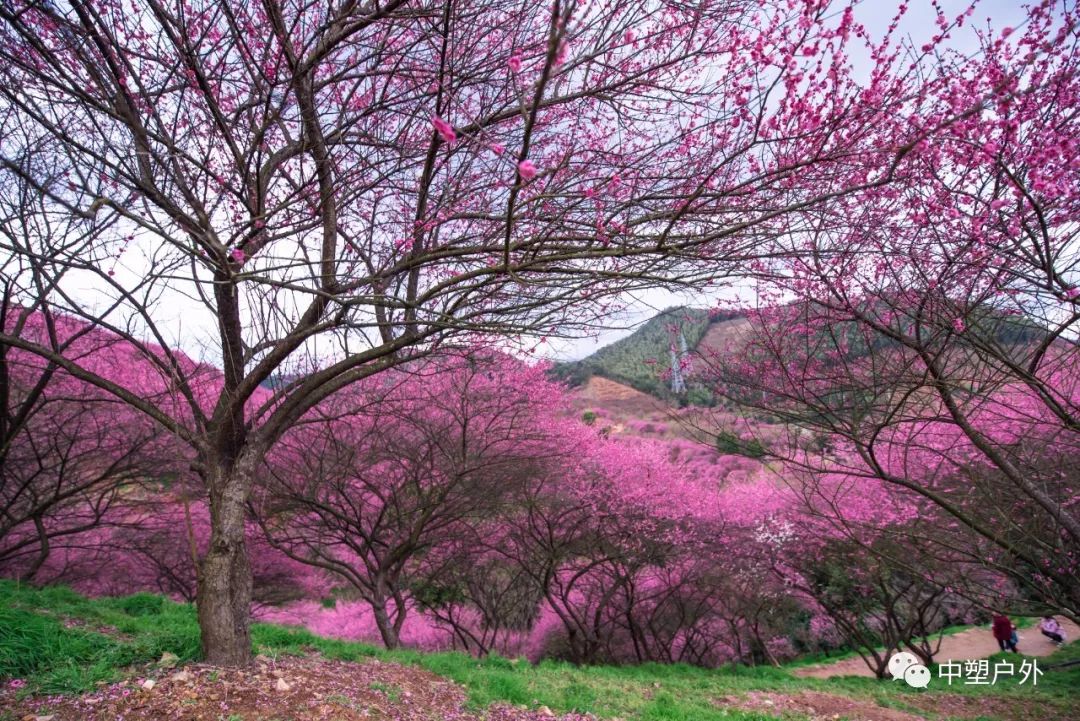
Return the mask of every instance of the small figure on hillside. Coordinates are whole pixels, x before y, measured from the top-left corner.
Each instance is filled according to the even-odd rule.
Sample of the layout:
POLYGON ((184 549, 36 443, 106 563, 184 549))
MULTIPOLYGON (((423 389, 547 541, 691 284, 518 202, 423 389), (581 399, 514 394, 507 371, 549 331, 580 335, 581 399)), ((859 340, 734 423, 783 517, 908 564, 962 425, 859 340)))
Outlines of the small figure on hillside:
POLYGON ((1054 642, 1056 645, 1061 646, 1065 641, 1065 636, 1064 631, 1060 624, 1051 616, 1048 615, 1043 617, 1039 627, 1042 634, 1054 642))
POLYGON ((998 641, 1000 649, 1003 651, 1007 649, 1018 654, 1017 645, 1018 639, 1015 626, 1005 614, 999 611, 993 616, 992 623, 992 631, 994 638, 998 641))

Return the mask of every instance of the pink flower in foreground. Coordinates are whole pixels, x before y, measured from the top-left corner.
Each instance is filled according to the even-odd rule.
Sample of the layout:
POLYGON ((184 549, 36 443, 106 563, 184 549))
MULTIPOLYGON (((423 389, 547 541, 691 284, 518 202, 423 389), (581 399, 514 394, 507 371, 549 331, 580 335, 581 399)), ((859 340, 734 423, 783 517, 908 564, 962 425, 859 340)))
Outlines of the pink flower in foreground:
POLYGON ((962 333, 965 329, 965 325, 962 319, 957 318, 952 321, 952 326, 955 332, 962 333))
POLYGON ((530 181, 537 175, 537 169, 533 163, 529 160, 522 160, 518 165, 518 172, 523 181, 530 181))
POLYGON ((508 61, 508 66, 512 72, 517 73, 521 71, 522 65, 522 59, 520 55, 515 55, 510 57, 508 61))
POLYGON ((17 678, 10 681, 9 686, 16 689, 26 687, 26 681, 22 679, 17 678))
POLYGON ((1065 292, 1065 297, 1070 300, 1080 297, 1080 288, 1074 287, 1069 287, 1065 292))
POLYGON ((434 128, 443 141, 447 143, 453 143, 457 138, 455 131, 451 125, 437 116, 433 115, 431 121, 434 128))
POLYGON ((234 248, 230 253, 230 257, 236 262, 241 264, 245 261, 246 257, 244 251, 238 248, 234 248))
POLYGON ((502 144, 496 143, 492 143, 489 148, 497 155, 501 156, 505 152, 505 148, 502 144))

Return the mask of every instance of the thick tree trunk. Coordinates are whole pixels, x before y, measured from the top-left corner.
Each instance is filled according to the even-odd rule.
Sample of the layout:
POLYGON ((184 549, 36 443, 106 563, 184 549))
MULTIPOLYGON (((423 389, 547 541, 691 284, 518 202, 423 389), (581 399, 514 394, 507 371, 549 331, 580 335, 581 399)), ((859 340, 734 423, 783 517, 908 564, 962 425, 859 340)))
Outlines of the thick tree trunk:
POLYGON ((211 536, 209 548, 199 566, 197 589, 197 603, 203 653, 206 663, 223 666, 243 666, 251 661, 250 612, 252 593, 252 574, 246 550, 244 534, 245 503, 251 480, 242 476, 234 469, 232 474, 215 479, 210 485, 211 536))
POLYGON ((389 649, 397 649, 400 644, 400 623, 392 623, 387 607, 389 601, 384 581, 377 581, 371 604, 375 622, 385 646, 389 649))

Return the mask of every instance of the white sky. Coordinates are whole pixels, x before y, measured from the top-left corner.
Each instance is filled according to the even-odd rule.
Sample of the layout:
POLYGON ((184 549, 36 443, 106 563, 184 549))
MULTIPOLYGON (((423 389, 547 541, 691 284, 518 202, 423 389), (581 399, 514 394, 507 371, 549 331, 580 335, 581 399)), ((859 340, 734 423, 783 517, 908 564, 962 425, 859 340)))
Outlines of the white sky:
MULTIPOLYGON (((539 355, 558 360, 581 359, 601 347, 629 334, 659 311, 672 306, 685 305, 702 308, 715 307, 720 297, 751 301, 752 286, 742 285, 701 294, 679 293, 656 290, 641 292, 623 299, 627 310, 612 317, 605 327, 586 337, 569 340, 555 340, 537 349, 539 355)), ((170 316, 157 318, 159 327, 166 329, 177 345, 194 357, 211 361, 217 353, 209 350, 216 334, 214 320, 196 300, 179 296, 157 306, 158 314, 170 316)), ((1015 0, 983 0, 977 7, 971 23, 947 42, 949 46, 964 52, 973 52, 978 48, 974 27, 986 29, 988 17, 997 31, 1006 26, 1016 27, 1025 15, 1022 5, 1015 0)), ((931 0, 910 0, 908 12, 899 29, 899 35, 908 37, 916 47, 926 42, 936 30, 931 0)), ((875 37, 883 34, 896 9, 899 0, 862 0, 855 15, 875 37)), ((940 4, 947 17, 951 19, 963 12, 970 3, 966 0, 940 0, 940 4)), ((118 275, 136 275, 140 269, 121 262, 117 267, 118 275)), ((862 65, 869 70, 868 58, 853 55, 852 61, 858 71, 862 65)), ((84 287, 83 292, 93 294, 94 288, 84 287)), ((152 253, 152 248, 144 248, 143 252, 152 253)))
MULTIPOLYGON (((612 318, 608 328, 589 337, 550 343, 547 357, 558 360, 576 360, 586 357, 597 349, 628 335, 659 311, 672 306, 685 305, 701 308, 715 307, 718 298, 748 293, 749 286, 730 289, 723 293, 679 294, 657 290, 643 293, 627 299, 627 311, 612 318)), ((1016 0, 982 0, 977 6, 970 23, 950 38, 947 45, 960 51, 973 52, 979 48, 974 28, 987 29, 987 20, 997 31, 1006 26, 1016 27, 1022 22, 1026 14, 1021 3, 1016 0)), ((935 13, 930 0, 910 0, 908 12, 897 29, 898 37, 908 37, 916 48, 929 41, 937 29, 934 23, 935 13)), ((883 35, 899 4, 894 0, 862 0, 856 13, 856 19, 867 27, 872 36, 883 35)), ((947 18, 953 19, 970 5, 970 0, 940 0, 940 5, 947 18)), ((852 61, 858 70, 860 62, 868 68, 869 60, 853 54, 852 61)))

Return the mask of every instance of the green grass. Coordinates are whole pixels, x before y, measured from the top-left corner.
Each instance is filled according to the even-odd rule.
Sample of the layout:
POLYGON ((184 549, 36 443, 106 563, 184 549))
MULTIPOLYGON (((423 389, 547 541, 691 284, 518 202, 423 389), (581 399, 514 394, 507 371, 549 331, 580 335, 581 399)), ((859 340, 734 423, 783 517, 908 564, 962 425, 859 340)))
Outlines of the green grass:
POLYGON ((29 679, 34 689, 44 693, 59 693, 88 690, 99 682, 117 679, 117 669, 157 661, 166 650, 176 654, 181 662, 195 659, 199 653, 198 627, 191 607, 146 594, 125 597, 89 600, 61 586, 35 590, 5 581, 0 584, 0 676, 29 679))
MULTIPOLYGON (((598 717, 643 721, 694 721, 774 719, 769 715, 740 711, 718 704, 716 700, 753 691, 795 692, 813 690, 866 698, 884 707, 903 708, 917 695, 944 692, 1003 695, 1064 708, 1074 705, 1080 685, 1080 666, 1061 671, 1046 671, 1035 688, 1006 682, 990 688, 958 685, 918 691, 904 685, 854 677, 824 680, 794 677, 787 668, 731 666, 713 670, 681 665, 661 665, 576 667, 566 663, 547 661, 537 665, 493 656, 479 660, 460 653, 427 653, 405 650, 391 652, 366 644, 321 638, 301 629, 256 623, 251 630, 256 651, 274 657, 320 653, 329 658, 356 661, 374 658, 419 666, 459 683, 467 690, 470 706, 480 709, 496 701, 533 707, 544 705, 559 713, 574 711, 595 713, 598 717)), ((199 657, 198 629, 193 607, 144 594, 122 598, 87 599, 65 588, 34 589, 0 580, 0 679, 21 678, 27 681, 27 693, 79 693, 132 674, 141 675, 167 651, 178 655, 182 663, 199 657)), ((1039 662, 1039 666, 1080 658, 1080 644, 1074 644, 1039 662)), ((381 690, 390 698, 400 690, 389 687, 381 690)))

